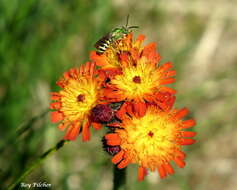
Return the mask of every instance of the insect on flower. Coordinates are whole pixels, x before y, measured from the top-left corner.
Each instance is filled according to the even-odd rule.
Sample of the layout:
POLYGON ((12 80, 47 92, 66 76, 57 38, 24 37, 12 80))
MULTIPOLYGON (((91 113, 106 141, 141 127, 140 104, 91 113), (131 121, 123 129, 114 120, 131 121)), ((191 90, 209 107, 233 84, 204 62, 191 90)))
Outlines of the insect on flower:
POLYGON ((104 36, 95 43, 95 48, 97 49, 97 53, 100 54, 104 53, 104 51, 116 41, 121 39, 131 32, 131 29, 136 28, 138 28, 138 26, 128 26, 129 14, 127 17, 126 25, 118 28, 115 28, 110 32, 104 36))

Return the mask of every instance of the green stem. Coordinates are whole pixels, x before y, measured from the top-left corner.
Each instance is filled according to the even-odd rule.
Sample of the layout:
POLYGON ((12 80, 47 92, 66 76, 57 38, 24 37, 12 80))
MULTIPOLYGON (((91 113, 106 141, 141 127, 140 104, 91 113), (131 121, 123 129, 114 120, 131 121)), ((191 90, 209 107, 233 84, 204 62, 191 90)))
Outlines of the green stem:
POLYGON ((49 111, 50 110, 45 110, 45 111, 38 115, 34 117, 33 117, 26 123, 19 128, 17 129, 16 134, 18 136, 22 135, 22 134, 32 127, 33 124, 40 119, 41 119, 47 115, 49 111))
POLYGON ((36 168, 48 157, 53 153, 55 152, 64 146, 68 141, 64 140, 62 140, 58 142, 55 146, 51 148, 40 156, 37 160, 36 160, 27 168, 21 173, 19 177, 15 180, 14 181, 8 188, 8 190, 12 190, 13 189, 27 176, 36 168))
POLYGON ((122 169, 118 169, 115 164, 113 171, 114 178, 113 179, 113 190, 125 190, 126 188, 126 168, 122 169))
POLYGON ((24 133, 30 129, 32 129, 33 124, 40 119, 41 119, 46 116, 46 115, 49 111, 50 110, 46 110, 40 114, 36 116, 31 118, 30 120, 23 124, 19 127, 17 129, 14 133, 7 137, 6 138, 3 144, 0 144, 0 153, 2 153, 3 152, 5 147, 10 144, 10 145, 16 143, 16 141, 14 141, 24 133))

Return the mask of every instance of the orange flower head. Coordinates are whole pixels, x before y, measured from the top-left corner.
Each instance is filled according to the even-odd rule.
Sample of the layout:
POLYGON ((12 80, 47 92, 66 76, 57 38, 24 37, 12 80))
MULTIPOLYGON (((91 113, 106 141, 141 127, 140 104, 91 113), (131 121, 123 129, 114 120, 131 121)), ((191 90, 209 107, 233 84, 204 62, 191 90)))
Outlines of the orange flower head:
POLYGON ((112 78, 116 75, 120 74, 122 67, 125 63, 126 66, 126 60, 128 60, 133 63, 134 62, 139 58, 137 57, 141 57, 145 56, 152 64, 156 63, 160 60, 160 56, 156 51, 156 44, 154 43, 149 44, 145 47, 141 47, 141 45, 144 40, 145 36, 143 35, 138 36, 137 40, 133 41, 133 35, 134 34, 130 33, 123 38, 114 42, 113 43, 113 44, 109 46, 103 54, 97 54, 94 50, 91 54, 90 57, 92 61, 96 63, 96 65, 101 67, 100 72, 99 73, 105 77, 112 78))
POLYGON ((99 75, 101 80, 105 81, 104 98, 105 101, 110 102, 126 101, 133 102, 144 102, 159 103, 159 98, 161 93, 165 93, 176 94, 175 90, 165 86, 164 85, 172 83, 176 80, 172 77, 176 74, 176 70, 170 70, 172 67, 172 63, 166 63, 158 67, 158 63, 160 59, 160 55, 156 51, 156 43, 151 43, 142 48, 142 44, 144 38, 143 34, 139 36, 136 41, 132 40, 133 35, 130 33, 122 39, 115 42, 113 45, 109 46, 103 54, 98 54, 95 52, 91 52, 91 60, 100 67, 99 71, 99 75))
POLYGON ((172 78, 175 74, 175 70, 168 70, 172 67, 172 63, 166 63, 159 67, 158 67, 150 62, 149 59, 144 56, 137 60, 135 65, 132 65, 128 60, 128 64, 122 68, 122 74, 117 75, 109 82, 107 86, 104 90, 104 98, 108 101, 112 102, 117 101, 142 102, 155 102, 155 103, 159 101, 160 93, 169 92, 167 93, 175 94, 175 90, 163 85, 173 83, 176 79, 172 78))
POLYGON ((68 72, 65 72, 64 77, 56 83, 63 89, 61 91, 52 93, 52 97, 53 103, 51 103, 50 108, 56 110, 53 112, 51 112, 51 121, 54 123, 62 122, 61 123, 58 128, 62 130, 67 127, 67 131, 64 140, 75 140, 81 130, 82 134, 83 141, 89 140, 90 136, 89 128, 91 124, 97 129, 101 127, 98 123, 93 123, 90 119, 91 109, 99 103, 101 82, 98 78, 95 77, 95 64, 88 62, 85 66, 83 65, 79 68, 70 69, 68 72))
POLYGON ((195 121, 192 119, 184 121, 181 120, 189 111, 185 108, 178 110, 163 111, 155 106, 148 106, 145 111, 145 113, 142 117, 133 112, 129 105, 127 108, 126 116, 123 116, 120 128, 116 128, 114 133, 111 133, 104 136, 107 141, 107 144, 111 146, 120 146, 122 150, 112 158, 112 162, 117 165, 118 168, 124 168, 130 163, 135 163, 139 165, 138 174, 138 180, 142 180, 146 174, 146 170, 149 169, 153 171, 157 169, 161 178, 165 177, 169 174, 175 173, 170 163, 172 160, 182 169, 185 165, 184 159, 186 155, 181 151, 182 145, 188 145, 192 144, 196 141, 190 138, 196 135, 196 133, 191 131, 183 131, 183 129, 189 128, 195 125, 195 121))

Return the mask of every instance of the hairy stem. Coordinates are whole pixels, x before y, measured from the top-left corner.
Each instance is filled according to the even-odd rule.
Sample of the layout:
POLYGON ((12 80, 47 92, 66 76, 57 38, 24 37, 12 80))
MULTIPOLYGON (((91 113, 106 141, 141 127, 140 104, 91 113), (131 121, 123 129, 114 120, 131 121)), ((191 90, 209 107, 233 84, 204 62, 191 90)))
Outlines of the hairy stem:
POLYGON ((14 133, 7 137, 6 138, 2 144, 0 144, 0 153, 2 153, 3 152, 5 147, 10 144, 10 145, 16 143, 16 139, 22 135, 24 133, 30 129, 32 129, 32 127, 34 124, 36 122, 46 116, 49 111, 50 110, 46 110, 44 111, 40 114, 36 116, 31 118, 30 120, 23 124, 19 127, 17 129, 14 133))
POLYGON ((125 190, 126 188, 126 168, 122 169, 118 169, 115 165, 113 171, 114 178, 113 179, 113 190, 125 190))

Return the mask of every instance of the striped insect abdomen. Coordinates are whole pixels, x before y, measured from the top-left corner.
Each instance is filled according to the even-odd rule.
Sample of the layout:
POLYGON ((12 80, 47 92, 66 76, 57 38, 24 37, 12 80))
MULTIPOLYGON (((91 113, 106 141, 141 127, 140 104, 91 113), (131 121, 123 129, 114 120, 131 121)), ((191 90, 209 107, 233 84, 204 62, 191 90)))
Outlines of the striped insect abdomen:
POLYGON ((107 35, 103 37, 99 40, 96 42, 95 47, 97 49, 97 53, 103 53, 110 45, 113 41, 110 34, 107 34, 107 35))

